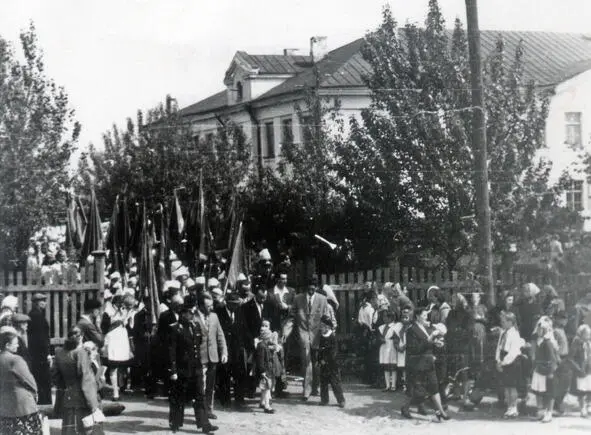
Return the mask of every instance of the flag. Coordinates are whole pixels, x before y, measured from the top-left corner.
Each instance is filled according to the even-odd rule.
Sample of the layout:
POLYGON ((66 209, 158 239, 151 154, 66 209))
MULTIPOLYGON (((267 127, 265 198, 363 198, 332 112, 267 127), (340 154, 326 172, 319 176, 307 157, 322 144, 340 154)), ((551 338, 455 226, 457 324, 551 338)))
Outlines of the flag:
POLYGON ((225 287, 227 288, 229 286, 235 288, 238 276, 240 273, 245 271, 246 262, 245 261, 245 252, 243 230, 243 226, 242 222, 240 222, 235 240, 227 278, 225 287))
POLYGON ((144 303, 149 314, 151 323, 156 325, 159 314, 159 299, 157 282, 154 264, 154 257, 152 253, 153 240, 152 236, 152 232, 149 227, 145 204, 144 202, 142 209, 142 218, 141 239, 139 267, 139 300, 144 303))
POLYGON ((91 191, 91 198, 89 216, 89 221, 85 231, 84 240, 81 252, 81 264, 85 264, 88 256, 92 254, 93 251, 102 250, 104 249, 101 225, 101 222, 98 204, 94 190, 91 191))

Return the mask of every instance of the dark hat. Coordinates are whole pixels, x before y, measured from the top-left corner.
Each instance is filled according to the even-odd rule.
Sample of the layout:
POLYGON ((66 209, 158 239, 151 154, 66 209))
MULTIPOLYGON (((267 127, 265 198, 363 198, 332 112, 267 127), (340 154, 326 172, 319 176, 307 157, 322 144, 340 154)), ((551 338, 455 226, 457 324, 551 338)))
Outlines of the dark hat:
POLYGON ((181 313, 193 312, 195 308, 195 303, 194 305, 193 301, 191 297, 184 302, 180 309, 180 313, 183 314, 181 313))
POLYGON ((46 295, 42 293, 36 293, 32 296, 32 300, 33 302, 41 300, 47 300, 47 295, 46 295))
POLYGON ((322 323, 330 327, 331 329, 334 326, 332 320, 329 316, 325 315, 324 314, 321 318, 321 323, 322 323))
POLYGON ((25 323, 30 321, 31 320, 29 316, 25 314, 19 313, 14 313, 12 316, 12 322, 15 323, 25 323))
POLYGON ((90 311, 96 309, 100 309, 102 305, 100 301, 96 299, 87 299, 84 303, 84 310, 86 311, 90 311))
POLYGON ((226 302, 229 304, 239 304, 240 302, 240 297, 237 293, 233 292, 231 293, 227 293, 226 296, 226 302))

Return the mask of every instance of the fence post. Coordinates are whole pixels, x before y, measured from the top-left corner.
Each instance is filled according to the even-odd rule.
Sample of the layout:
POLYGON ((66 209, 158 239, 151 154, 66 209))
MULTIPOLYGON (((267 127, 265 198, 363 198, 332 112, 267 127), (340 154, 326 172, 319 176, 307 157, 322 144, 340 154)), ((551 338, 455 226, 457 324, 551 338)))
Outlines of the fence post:
POLYGON ((101 250, 99 251, 93 251, 92 254, 95 260, 94 265, 95 263, 95 270, 97 275, 96 280, 98 288, 98 299, 102 301, 105 282, 105 260, 106 252, 101 250))

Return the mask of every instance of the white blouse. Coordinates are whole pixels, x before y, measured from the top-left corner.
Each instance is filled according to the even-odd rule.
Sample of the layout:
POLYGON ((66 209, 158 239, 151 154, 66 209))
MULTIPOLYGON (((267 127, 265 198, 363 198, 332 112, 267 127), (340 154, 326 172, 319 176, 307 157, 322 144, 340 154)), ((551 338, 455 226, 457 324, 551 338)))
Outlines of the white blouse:
POLYGON ((521 348, 526 344, 515 327, 511 327, 499 337, 495 357, 497 362, 504 366, 512 363, 521 353, 521 348), (501 359, 500 357, 501 351, 505 351, 506 353, 505 357, 501 359), (505 334, 505 340, 504 345, 500 342, 505 334))

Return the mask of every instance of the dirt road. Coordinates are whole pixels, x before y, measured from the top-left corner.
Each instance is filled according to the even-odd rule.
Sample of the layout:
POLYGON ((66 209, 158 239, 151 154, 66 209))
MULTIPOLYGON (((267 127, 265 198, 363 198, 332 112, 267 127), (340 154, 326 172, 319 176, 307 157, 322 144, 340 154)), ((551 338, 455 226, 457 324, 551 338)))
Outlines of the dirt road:
MULTIPOLYGON (((240 413, 216 408, 218 419, 212 422, 221 427, 217 433, 238 435, 247 434, 299 435, 310 434, 318 435, 389 434, 445 435, 450 434, 505 435, 554 434, 560 431, 564 434, 591 434, 591 419, 582 419, 576 411, 575 403, 570 397, 567 415, 559 418, 548 424, 542 424, 529 417, 511 421, 502 420, 502 410, 493 407, 493 398, 485 398, 479 409, 471 412, 458 412, 458 408, 452 403, 450 407, 451 421, 439 424, 434 417, 416 415, 414 420, 405 420, 400 417, 399 408, 404 399, 402 393, 386 393, 357 384, 349 384, 344 386, 348 406, 343 410, 334 405, 320 406, 318 397, 314 397, 308 402, 300 401, 297 386, 290 386, 291 397, 273 402, 276 414, 272 415, 264 414, 257 406, 255 399, 249 400, 250 412, 240 413)), ((121 416, 108 418, 105 428, 107 434, 170 434, 168 428, 168 403, 163 397, 148 401, 138 396, 125 396, 122 402, 127 408, 121 416)), ((185 425, 179 433, 198 434, 191 409, 187 409, 185 425)), ((50 420, 52 434, 59 434, 60 420, 50 420)))

